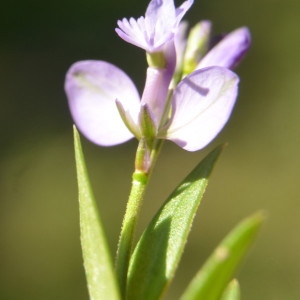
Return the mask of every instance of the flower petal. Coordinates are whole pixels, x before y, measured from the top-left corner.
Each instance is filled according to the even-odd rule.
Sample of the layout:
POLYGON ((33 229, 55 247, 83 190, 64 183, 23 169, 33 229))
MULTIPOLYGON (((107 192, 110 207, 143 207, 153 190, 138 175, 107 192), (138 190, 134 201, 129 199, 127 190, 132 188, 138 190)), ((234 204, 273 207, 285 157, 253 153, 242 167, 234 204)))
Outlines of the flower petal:
POLYGON ((117 21, 118 28, 114 29, 119 36, 121 38, 127 42, 143 49, 149 52, 149 48, 148 43, 145 36, 145 21, 144 17, 140 17, 140 18, 136 20, 132 18, 129 19, 129 21, 125 18, 122 19, 117 21))
POLYGON ((227 35, 214 47, 203 57, 197 66, 197 69, 199 69, 211 66, 220 66, 232 69, 239 63, 246 53, 250 46, 251 40, 251 36, 249 31, 247 27, 243 27, 233 31, 227 35))
POLYGON ((146 11, 145 18, 146 31, 148 35, 149 42, 159 47, 172 38, 175 24, 176 26, 176 12, 173 0, 152 0, 149 4, 146 11))
POLYGON ((146 82, 142 97, 141 104, 146 105, 149 109, 152 119, 157 129, 161 123, 161 119, 163 115, 167 101, 168 89, 172 75, 167 69, 160 69, 156 68, 148 67, 147 71, 147 75, 146 82))
POLYGON ((187 0, 181 4, 180 7, 176 8, 176 25, 180 25, 179 24, 185 14, 190 8, 192 5, 194 1, 195 0, 187 0))
POLYGON ((124 108, 131 116, 133 120, 137 123, 140 101, 139 95, 133 82, 122 70, 111 64, 103 61, 98 61, 89 60, 77 62, 71 66, 66 76, 65 89, 68 99, 69 105, 73 119, 76 125, 86 138, 99 145, 106 146, 114 145, 122 143, 132 138, 133 134, 127 128, 121 118, 115 102, 117 98, 119 102, 121 102, 124 108))
POLYGON ((211 142, 222 129, 228 120, 234 105, 237 96, 238 88, 238 76, 230 70, 220 67, 212 67, 196 71, 184 78, 175 90, 172 100, 172 107, 173 111, 169 126, 166 132, 165 138, 174 142, 184 149, 190 151, 195 151, 201 149, 211 142))

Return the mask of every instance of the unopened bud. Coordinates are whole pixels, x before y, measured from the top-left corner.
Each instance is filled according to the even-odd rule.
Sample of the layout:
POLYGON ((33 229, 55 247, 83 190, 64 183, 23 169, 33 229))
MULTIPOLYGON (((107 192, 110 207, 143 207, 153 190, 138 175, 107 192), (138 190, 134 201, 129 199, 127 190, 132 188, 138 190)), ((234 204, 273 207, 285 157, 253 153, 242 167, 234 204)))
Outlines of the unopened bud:
POLYGON ((211 27, 211 21, 201 21, 194 26, 190 31, 187 42, 187 45, 184 57, 183 64, 183 75, 187 75, 194 71, 199 61, 207 51, 209 41, 210 37, 211 27))

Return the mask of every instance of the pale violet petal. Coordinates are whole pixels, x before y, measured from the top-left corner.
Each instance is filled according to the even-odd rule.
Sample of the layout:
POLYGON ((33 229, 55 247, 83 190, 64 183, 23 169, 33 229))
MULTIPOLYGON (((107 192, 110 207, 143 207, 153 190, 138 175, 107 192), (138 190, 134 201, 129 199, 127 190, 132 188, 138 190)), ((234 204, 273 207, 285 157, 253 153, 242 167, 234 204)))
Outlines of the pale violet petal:
POLYGON ((199 69, 211 66, 220 66, 232 69, 237 65, 246 53, 250 46, 251 42, 251 35, 247 27, 243 27, 235 30, 228 34, 202 58, 196 68, 199 69))
POLYGON ((167 100, 168 89, 172 75, 168 69, 161 69, 150 67, 148 67, 147 72, 146 82, 141 101, 141 105, 146 105, 149 109, 153 121, 157 128, 158 128, 161 122, 161 119, 163 115, 167 100))
POLYGON ((184 149, 190 151, 200 150, 213 140, 222 129, 229 118, 237 96, 239 79, 237 75, 228 69, 220 67, 210 67, 204 69, 195 71, 180 82, 174 92, 172 100, 172 115, 169 127, 164 134, 165 138, 174 142, 184 149))
POLYGON ((182 3, 180 7, 176 8, 175 9, 174 0, 152 0, 149 5, 146 12, 145 18, 146 28, 146 32, 148 33, 149 41, 152 42, 156 49, 162 46, 167 42, 174 38, 178 27, 181 20, 187 11, 191 6, 193 4, 193 0, 188 0, 182 3))
POLYGON ((180 21, 181 21, 183 17, 190 8, 194 2, 193 0, 187 0, 181 4, 176 10, 176 19, 177 25, 178 25, 180 21))
POLYGON ((129 113, 133 120, 137 123, 140 101, 139 95, 135 86, 131 79, 120 69, 113 65, 104 61, 87 60, 78 62, 72 65, 67 73, 65 83, 65 88, 72 117, 76 125, 86 138, 99 145, 108 146, 119 144, 131 139, 133 135, 124 124, 116 106, 116 99, 121 102, 125 110, 129 113))
POLYGON ((144 23, 144 19, 145 18, 141 17, 137 20, 136 20, 132 18, 131 17, 129 22, 126 18, 117 21, 117 25, 120 27, 115 29, 116 32, 119 36, 121 38, 127 42, 141 48, 146 50, 147 52, 148 46, 147 40, 145 37, 144 23))
POLYGON ((148 35, 149 41, 158 41, 162 39, 166 36, 172 33, 172 30, 176 22, 176 10, 174 4, 174 0, 152 0, 149 4, 146 11, 145 18, 146 32, 151 35, 148 35))

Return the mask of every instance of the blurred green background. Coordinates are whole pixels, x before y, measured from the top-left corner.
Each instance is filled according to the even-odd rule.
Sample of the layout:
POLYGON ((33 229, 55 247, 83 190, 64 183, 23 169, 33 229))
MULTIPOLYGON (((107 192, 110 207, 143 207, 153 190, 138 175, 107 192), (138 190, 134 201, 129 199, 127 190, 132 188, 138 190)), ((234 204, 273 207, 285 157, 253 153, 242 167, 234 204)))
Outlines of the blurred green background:
MULTIPOLYGON (((1 4, 0 17, 0 155, 0 299, 11 300, 27 299, 36 300, 60 299, 67 300, 88 299, 83 269, 79 239, 77 193, 72 143, 72 124, 63 89, 64 73, 73 62, 84 59, 103 59, 118 65, 127 72, 142 90, 146 66, 143 51, 124 42, 113 32, 118 18, 143 15, 148 1, 133 0, 119 1, 85 0, 61 1, 14 0, 1 4)), ((300 161, 299 157, 300 101, 299 97, 300 75, 300 1, 260 0, 197 0, 186 17, 192 25, 201 19, 213 20, 215 33, 226 32, 243 25, 249 26, 253 36, 253 45, 246 59, 237 71, 242 79, 239 99, 230 122, 214 142, 204 151, 189 153, 170 143, 166 143, 154 174, 139 225, 139 233, 165 198, 177 184, 213 146, 228 140, 229 145, 216 166, 206 195, 196 220, 178 272, 167 299, 176 299, 192 276, 219 241, 240 219, 261 208, 268 212, 269 217, 257 241, 237 275, 241 283, 243 299, 283 300, 300 298, 300 161)), ((137 143, 133 141, 113 148, 99 148, 84 140, 84 148, 93 185, 111 248, 115 251, 121 221, 129 188, 134 156, 137 143)))

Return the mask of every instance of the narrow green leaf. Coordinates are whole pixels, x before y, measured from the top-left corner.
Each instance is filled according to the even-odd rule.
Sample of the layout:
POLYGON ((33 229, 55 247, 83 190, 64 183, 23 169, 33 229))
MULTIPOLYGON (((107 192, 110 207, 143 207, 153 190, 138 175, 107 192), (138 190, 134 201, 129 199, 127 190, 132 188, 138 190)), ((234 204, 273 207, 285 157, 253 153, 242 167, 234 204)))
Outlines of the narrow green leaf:
POLYGON ((249 248, 254 241, 259 230, 265 218, 265 214, 263 212, 259 212, 245 219, 234 228, 219 245, 208 259, 187 288, 182 297, 181 300, 195 300, 199 299, 212 300, 219 300, 228 283, 233 276, 236 269, 249 248))
POLYGON ((107 244, 101 221, 99 216, 97 207, 90 184, 87 172, 79 135, 75 127, 74 128, 74 138, 75 156, 76 164, 79 195, 80 231, 81 229, 81 242, 84 264, 90 299, 96 300, 100 300, 104 299, 109 300, 116 300, 120 299, 119 294, 119 290, 117 286, 110 253, 107 244))
POLYGON ((158 212, 144 232, 135 249, 130 262, 127 287, 127 299, 134 300, 151 300, 160 299, 170 282, 181 257, 191 226, 193 220, 207 184, 209 175, 217 158, 223 147, 218 147, 207 156, 185 179, 170 196, 158 212))
POLYGON ((240 289, 238 281, 235 279, 233 279, 228 285, 223 294, 221 298, 221 300, 240 300, 240 289))

